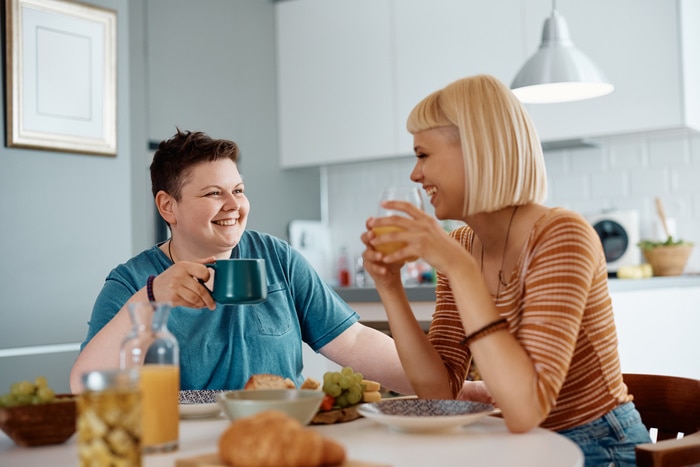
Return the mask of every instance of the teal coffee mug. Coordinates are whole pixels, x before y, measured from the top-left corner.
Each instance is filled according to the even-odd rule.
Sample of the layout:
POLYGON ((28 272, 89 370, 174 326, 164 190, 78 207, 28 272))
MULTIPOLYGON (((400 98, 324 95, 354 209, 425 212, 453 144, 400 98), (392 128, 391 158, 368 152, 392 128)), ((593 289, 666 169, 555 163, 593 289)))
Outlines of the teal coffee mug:
POLYGON ((215 274, 213 288, 210 292, 216 302, 222 304, 254 304, 264 301, 267 296, 266 267, 264 259, 227 259, 214 262, 205 265, 215 270, 215 274))

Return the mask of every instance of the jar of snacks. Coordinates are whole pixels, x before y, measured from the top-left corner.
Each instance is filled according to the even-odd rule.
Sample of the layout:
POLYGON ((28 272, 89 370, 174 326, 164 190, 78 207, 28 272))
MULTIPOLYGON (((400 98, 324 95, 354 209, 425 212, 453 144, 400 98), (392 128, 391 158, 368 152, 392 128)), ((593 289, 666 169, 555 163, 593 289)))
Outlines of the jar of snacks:
POLYGON ((87 372, 82 376, 83 390, 77 400, 77 426, 79 466, 116 465, 131 467, 141 467, 141 396, 139 390, 139 376, 137 371, 108 370, 87 372))

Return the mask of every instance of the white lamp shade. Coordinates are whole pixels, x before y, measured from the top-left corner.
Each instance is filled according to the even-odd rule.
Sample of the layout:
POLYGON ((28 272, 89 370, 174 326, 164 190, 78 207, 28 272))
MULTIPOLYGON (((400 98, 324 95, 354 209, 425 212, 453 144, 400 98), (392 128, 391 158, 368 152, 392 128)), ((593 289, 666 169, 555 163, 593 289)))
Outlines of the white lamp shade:
POLYGON ((611 93, 615 89, 602 72, 588 57, 575 47, 569 38, 568 28, 565 19, 554 10, 549 18, 545 21, 540 48, 522 67, 511 84, 512 92, 524 103, 547 103, 564 102, 588 99, 611 93))

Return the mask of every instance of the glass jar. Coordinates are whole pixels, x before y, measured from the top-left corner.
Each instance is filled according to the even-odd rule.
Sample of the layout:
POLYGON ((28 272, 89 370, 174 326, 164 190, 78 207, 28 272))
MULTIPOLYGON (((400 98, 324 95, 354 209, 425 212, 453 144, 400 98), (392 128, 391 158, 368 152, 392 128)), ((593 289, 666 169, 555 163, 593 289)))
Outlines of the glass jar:
POLYGON ((126 467, 141 467, 141 398, 138 386, 138 372, 134 370, 128 371, 111 370, 87 372, 81 377, 84 389, 77 399, 77 430, 79 463, 81 467, 100 465, 118 465, 126 467))
POLYGON ((179 361, 179 347, 177 341, 167 328, 167 321, 171 308, 168 304, 155 302, 135 302, 127 304, 132 324, 132 330, 122 343, 120 354, 120 362, 122 369, 138 368, 140 376, 140 388, 142 396, 142 448, 144 453, 171 451, 178 448, 179 430, 179 392, 180 384, 179 361))

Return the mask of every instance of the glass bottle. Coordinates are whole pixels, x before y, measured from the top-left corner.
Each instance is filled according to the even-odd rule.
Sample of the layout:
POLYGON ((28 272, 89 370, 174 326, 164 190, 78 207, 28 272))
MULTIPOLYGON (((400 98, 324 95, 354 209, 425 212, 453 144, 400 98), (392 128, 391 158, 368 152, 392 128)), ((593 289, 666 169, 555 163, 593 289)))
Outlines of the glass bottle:
POLYGON ((126 467, 141 467, 141 397, 138 386, 138 371, 133 369, 126 371, 116 370, 94 371, 83 374, 82 381, 84 389, 77 399, 77 437, 79 466, 110 465, 118 465, 126 467))
POLYGON ((122 369, 139 368, 139 384, 142 395, 142 445, 144 453, 171 451, 177 449, 179 437, 179 393, 180 385, 179 362, 179 347, 177 341, 167 328, 167 321, 171 308, 168 304, 155 302, 135 302, 127 304, 132 324, 132 330, 122 343, 120 354, 120 365, 122 369))

